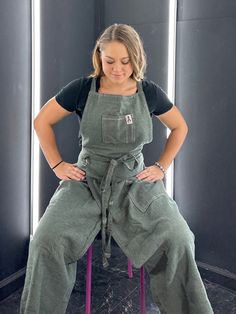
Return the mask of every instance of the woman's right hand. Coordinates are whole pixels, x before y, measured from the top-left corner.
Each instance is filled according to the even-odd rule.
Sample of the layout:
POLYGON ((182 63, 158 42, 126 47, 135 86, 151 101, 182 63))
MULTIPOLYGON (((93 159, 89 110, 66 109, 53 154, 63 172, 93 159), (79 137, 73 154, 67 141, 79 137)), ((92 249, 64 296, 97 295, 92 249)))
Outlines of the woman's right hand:
POLYGON ((86 173, 75 164, 68 163, 63 161, 61 164, 60 164, 54 169, 53 170, 57 177, 62 180, 74 180, 81 181, 85 179, 86 173))

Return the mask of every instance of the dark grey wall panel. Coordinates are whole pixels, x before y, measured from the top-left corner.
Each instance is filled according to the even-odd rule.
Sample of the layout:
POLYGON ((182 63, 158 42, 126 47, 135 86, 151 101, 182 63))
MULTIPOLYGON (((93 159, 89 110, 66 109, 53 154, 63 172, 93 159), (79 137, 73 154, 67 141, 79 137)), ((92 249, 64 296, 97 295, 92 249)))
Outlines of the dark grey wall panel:
POLYGON ((178 0, 178 21, 185 20, 189 20, 194 19, 198 20, 203 19, 209 19, 231 17, 236 17, 236 4, 235 0, 224 0, 226 1, 214 0, 178 0))
POLYGON ((104 9, 105 19, 106 23, 111 23, 108 21, 112 21, 119 23, 125 23, 135 25, 139 24, 140 25, 156 23, 166 22, 168 17, 168 1, 164 0, 149 0, 145 1, 139 0, 133 1, 135 0, 122 0, 118 1, 112 0, 104 0, 104 9))
POLYGON ((6 0, 0 2, 0 38, 1 50, 0 54, 1 84, 0 88, 1 98, 0 133, 0 140, 1 152, 0 156, 1 174, 0 182, 1 214, 0 241, 1 250, 0 257, 0 299, 4 297, 17 287, 13 285, 9 289, 8 280, 11 284, 18 277, 17 272, 24 268, 26 263, 29 234, 30 194, 30 164, 31 116, 31 31, 30 0, 19 1, 6 0))
MULTIPOLYGON (((81 76, 89 74, 92 69, 91 58, 96 29, 94 24, 95 20, 95 5, 94 1, 87 1, 77 0, 63 1, 59 0, 55 1, 49 1, 43 0, 41 7, 41 38, 42 42, 41 69, 42 98, 41 101, 42 105, 50 98, 54 96, 61 88, 72 80, 81 76)), ((77 161, 77 157, 80 150, 78 140, 79 127, 77 117, 74 113, 55 126, 55 130, 59 149, 65 161, 73 163, 77 161)), ((41 182, 40 191, 41 199, 40 210, 42 215, 45 210, 50 198, 56 187, 59 180, 50 169, 43 155, 41 153, 41 182)))
POLYGON ((235 203, 236 169, 235 159, 236 149, 234 144, 236 137, 235 120, 236 114, 235 101, 236 95, 235 82, 236 64, 235 60, 236 40, 235 34, 236 24, 236 18, 225 18, 226 12, 235 17, 236 9, 232 1, 213 1, 201 2, 184 1, 185 9, 189 17, 196 15, 196 12, 210 12, 208 4, 212 4, 210 16, 214 18, 203 20, 182 21, 178 23, 176 101, 186 118, 189 128, 188 136, 180 155, 176 158, 175 169, 175 197, 184 215, 187 219, 196 236, 196 257, 199 261, 236 273, 236 256, 233 249, 236 245, 235 223, 236 219, 235 203), (219 7, 224 8, 221 18, 215 19, 220 15, 219 7), (232 10, 230 13, 229 6, 232 10))
MULTIPOLYGON (((106 27, 114 23, 124 23, 133 26, 139 33, 143 41, 145 51, 147 55, 147 70, 146 77, 151 80, 157 83, 165 90, 167 89, 167 72, 168 28, 168 1, 161 0, 157 1, 153 0, 144 1, 140 0, 135 2, 131 0, 125 1, 105 0, 104 11, 104 22, 106 27)), ((153 118, 154 134, 153 142, 149 145, 145 145, 143 150, 146 164, 149 165, 158 159, 164 146, 166 131, 164 127, 157 118, 153 118)))

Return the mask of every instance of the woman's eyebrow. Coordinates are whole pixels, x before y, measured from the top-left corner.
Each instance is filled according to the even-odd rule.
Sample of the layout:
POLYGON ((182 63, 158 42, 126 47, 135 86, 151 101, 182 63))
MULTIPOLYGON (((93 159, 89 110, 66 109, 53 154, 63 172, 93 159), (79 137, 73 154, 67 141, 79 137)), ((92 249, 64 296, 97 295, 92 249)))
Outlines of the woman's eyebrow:
MULTIPOLYGON (((128 59, 130 57, 123 57, 120 59, 128 59)), ((114 60, 115 59, 109 56, 104 56, 107 57, 114 60)))

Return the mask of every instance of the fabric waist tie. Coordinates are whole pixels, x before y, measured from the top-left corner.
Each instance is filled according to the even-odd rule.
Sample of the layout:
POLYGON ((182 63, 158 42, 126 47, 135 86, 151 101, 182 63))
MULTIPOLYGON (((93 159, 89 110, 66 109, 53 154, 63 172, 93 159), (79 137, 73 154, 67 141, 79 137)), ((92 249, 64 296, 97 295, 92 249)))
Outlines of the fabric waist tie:
POLYGON ((102 241, 103 263, 103 267, 105 268, 109 266, 108 258, 110 258, 111 254, 111 242, 112 220, 112 216, 109 207, 109 202, 111 191, 111 182, 113 173, 116 166, 118 162, 116 160, 112 159, 109 166, 107 173, 103 178, 103 179, 101 183, 102 209, 102 224, 101 228, 102 232, 102 241), (106 234, 108 238, 106 243, 106 234))
MULTIPOLYGON (((101 227, 102 241, 102 253, 103 267, 106 268, 109 266, 108 258, 109 259, 111 255, 111 245, 112 223, 112 217, 109 206, 109 202, 111 194, 111 188, 114 174, 114 170, 121 165, 122 173, 122 177, 131 179, 133 181, 137 180, 134 175, 138 173, 143 168, 142 157, 142 153, 135 156, 129 153, 124 155, 117 159, 105 160, 99 156, 92 155, 87 153, 83 160, 85 160, 88 167, 86 170, 86 175, 88 183, 89 184, 91 177, 91 170, 89 170, 89 165, 91 161, 100 161, 104 162, 105 173, 101 179, 100 189, 101 195, 101 203, 100 203, 102 215, 101 227)), ((97 198, 95 193, 94 197, 97 198)))

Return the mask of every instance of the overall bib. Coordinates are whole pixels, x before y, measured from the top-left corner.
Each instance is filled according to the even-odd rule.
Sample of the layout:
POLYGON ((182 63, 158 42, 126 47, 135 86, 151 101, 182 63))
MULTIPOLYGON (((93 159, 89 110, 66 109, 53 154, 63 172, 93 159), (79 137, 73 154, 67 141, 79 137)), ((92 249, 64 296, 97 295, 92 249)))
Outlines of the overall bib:
POLYGON ((103 266, 108 267, 111 254, 111 236, 137 269, 144 265, 150 277, 150 286, 153 300, 159 307, 162 314, 209 314, 213 313, 194 259, 194 236, 178 209, 176 202, 167 194, 162 179, 153 183, 136 179, 136 175, 145 168, 142 151, 143 145, 152 141, 152 122, 142 87, 142 82, 138 82, 138 92, 130 96, 103 94, 96 93, 96 79, 93 78, 80 126, 80 133, 82 140, 82 149, 78 157, 77 166, 86 172, 85 181, 69 180, 61 180, 49 203, 47 208, 30 243, 25 284, 21 301, 21 313, 61 314, 65 312, 76 279, 76 263, 86 252, 100 230, 102 234, 102 248, 103 266))

